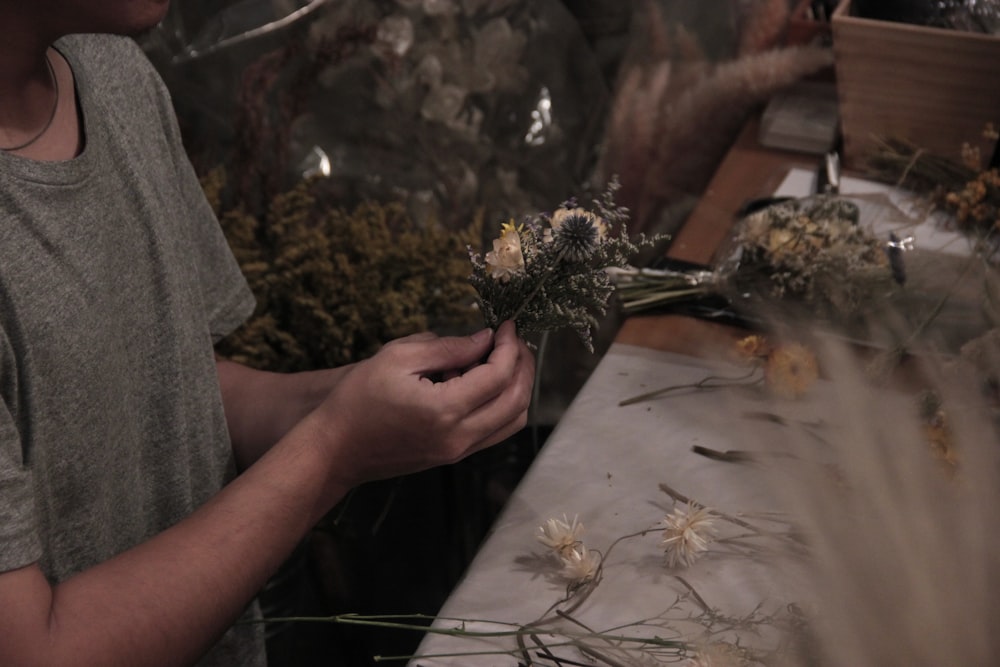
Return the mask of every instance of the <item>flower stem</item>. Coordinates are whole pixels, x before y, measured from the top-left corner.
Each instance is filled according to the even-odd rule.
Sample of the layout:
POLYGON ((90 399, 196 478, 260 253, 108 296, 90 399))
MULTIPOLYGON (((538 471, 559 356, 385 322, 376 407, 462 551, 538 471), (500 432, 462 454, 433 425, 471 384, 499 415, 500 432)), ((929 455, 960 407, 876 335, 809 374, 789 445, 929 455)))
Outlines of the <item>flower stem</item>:
POLYGON ((516 321, 525 308, 541 290, 554 271, 556 265, 550 265, 542 275, 532 290, 524 299, 512 315, 508 319, 516 321))
POLYGON ((623 406, 630 405, 654 398, 669 392, 684 389, 708 390, 730 386, 751 386, 760 382, 760 378, 747 382, 758 371, 754 367, 748 374, 734 378, 729 378, 717 376, 708 376, 695 383, 675 385, 668 386, 620 401, 618 405, 623 406))

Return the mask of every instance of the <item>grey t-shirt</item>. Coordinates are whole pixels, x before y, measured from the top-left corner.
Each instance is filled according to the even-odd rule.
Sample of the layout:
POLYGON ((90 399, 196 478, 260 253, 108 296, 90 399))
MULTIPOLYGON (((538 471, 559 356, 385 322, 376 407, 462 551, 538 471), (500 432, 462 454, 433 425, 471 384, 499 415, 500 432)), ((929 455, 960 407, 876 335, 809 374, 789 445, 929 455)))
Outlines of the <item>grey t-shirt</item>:
MULTIPOLYGON (((213 343, 243 321, 253 309, 253 299, 186 158, 166 88, 133 40, 108 36, 72 36, 56 44, 74 71, 86 142, 81 156, 65 162, 36 162, 0 152, 0 572, 38 562, 48 578, 56 583, 130 548, 179 521, 217 492, 235 473, 214 364, 213 343)), ((261 632, 252 626, 236 626, 202 665, 264 665, 261 632)))

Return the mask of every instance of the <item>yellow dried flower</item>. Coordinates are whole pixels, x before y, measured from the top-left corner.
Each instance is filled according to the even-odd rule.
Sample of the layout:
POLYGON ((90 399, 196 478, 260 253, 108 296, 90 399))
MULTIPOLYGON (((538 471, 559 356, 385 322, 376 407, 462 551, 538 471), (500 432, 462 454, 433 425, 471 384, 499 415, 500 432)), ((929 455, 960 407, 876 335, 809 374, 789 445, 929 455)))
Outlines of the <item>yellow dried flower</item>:
POLYGON ((978 171, 981 169, 981 156, 979 147, 970 145, 967 141, 961 145, 961 161, 969 170, 978 171))
POLYGON ((923 427, 924 433, 930 443, 933 456, 944 463, 950 468, 955 468, 958 463, 958 458, 952 437, 951 430, 948 425, 946 414, 943 410, 939 409, 924 422, 923 427))
POLYGON ((778 396, 789 398, 796 398, 807 392, 816 381, 819 375, 817 359, 811 350, 797 342, 776 346, 768 357, 764 367, 765 383, 778 396))
POLYGON ((754 334, 742 338, 736 343, 737 353, 742 360, 749 362, 758 361, 767 357, 771 351, 770 345, 764 337, 760 335, 754 334))
POLYGON ((771 229, 768 235, 766 247, 771 256, 776 262, 783 256, 794 254, 798 245, 794 233, 790 229, 782 227, 771 229))
MULTIPOLYGON (((219 344, 218 353, 256 368, 282 372, 292 372, 341 365, 368 357, 387 341, 424 330, 467 326, 476 316, 463 248, 481 236, 481 217, 464 229, 449 229, 432 221, 417 226, 400 204, 363 203, 350 211, 332 207, 322 200, 324 182, 308 179, 273 197, 265 211, 251 215, 244 201, 229 203, 219 213, 222 229, 258 303, 253 317, 219 344)), ((205 180, 206 195, 218 205, 218 193, 227 180, 220 169, 205 180)))

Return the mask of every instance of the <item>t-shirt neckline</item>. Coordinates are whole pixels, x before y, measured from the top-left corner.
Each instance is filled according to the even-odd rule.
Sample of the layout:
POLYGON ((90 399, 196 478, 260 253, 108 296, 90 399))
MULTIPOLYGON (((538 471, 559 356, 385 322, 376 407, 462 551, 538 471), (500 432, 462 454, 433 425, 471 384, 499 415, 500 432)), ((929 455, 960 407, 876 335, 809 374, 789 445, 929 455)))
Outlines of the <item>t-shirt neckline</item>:
POLYGON ((63 37, 52 46, 67 62, 73 74, 75 99, 83 138, 83 148, 78 155, 68 160, 42 161, 0 151, 0 168, 6 175, 35 182, 56 185, 70 185, 84 180, 90 172, 95 148, 99 141, 99 123, 94 122, 93 102, 90 96, 91 87, 87 69, 77 58, 74 48, 63 37))

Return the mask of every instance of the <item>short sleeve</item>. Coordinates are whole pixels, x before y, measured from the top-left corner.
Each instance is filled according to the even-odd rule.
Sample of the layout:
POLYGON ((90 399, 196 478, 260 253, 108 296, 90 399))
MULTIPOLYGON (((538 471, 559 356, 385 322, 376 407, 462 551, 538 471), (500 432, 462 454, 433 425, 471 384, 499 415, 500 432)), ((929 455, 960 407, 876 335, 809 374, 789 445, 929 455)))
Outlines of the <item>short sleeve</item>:
POLYGON ((154 80, 157 97, 157 106, 162 117, 164 129, 175 165, 189 223, 190 246, 207 310, 213 341, 217 342, 244 322, 254 311, 255 299, 223 233, 220 224, 205 195, 204 191, 184 148, 177 120, 168 89, 151 64, 148 72, 154 80))

